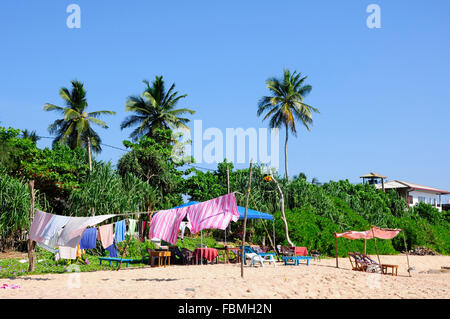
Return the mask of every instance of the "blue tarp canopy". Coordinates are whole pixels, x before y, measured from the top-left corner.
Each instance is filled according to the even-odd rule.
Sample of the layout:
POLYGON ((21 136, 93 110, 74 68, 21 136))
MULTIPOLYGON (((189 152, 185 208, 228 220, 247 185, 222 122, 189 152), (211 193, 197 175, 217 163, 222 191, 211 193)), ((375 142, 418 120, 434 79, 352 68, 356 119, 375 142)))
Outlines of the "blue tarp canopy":
MULTIPOLYGON (((247 219, 261 219, 274 220, 273 215, 265 213, 250 209, 247 209, 247 219)), ((239 219, 243 221, 245 214, 245 207, 237 206, 240 215, 239 219)), ((200 202, 194 201, 192 201, 176 207, 174 208, 178 208, 197 204, 200 202)))

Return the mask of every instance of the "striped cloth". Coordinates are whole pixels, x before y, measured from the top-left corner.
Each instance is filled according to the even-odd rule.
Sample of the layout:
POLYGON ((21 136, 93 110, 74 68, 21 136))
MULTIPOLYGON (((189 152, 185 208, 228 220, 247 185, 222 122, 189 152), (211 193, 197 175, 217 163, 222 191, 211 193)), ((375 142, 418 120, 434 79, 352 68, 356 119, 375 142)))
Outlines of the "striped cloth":
POLYGON ((239 214, 235 199, 234 192, 217 198, 186 207, 188 208, 187 216, 192 226, 190 230, 193 234, 204 229, 219 229, 224 230, 232 219, 235 223, 239 218, 239 214))
POLYGON ((165 241, 175 245, 177 241, 178 233, 181 223, 187 213, 187 207, 181 207, 183 208, 172 209, 160 211, 155 214, 152 219, 150 224, 149 235, 149 239, 157 238, 165 241))
POLYGON ((175 209, 160 211, 154 215, 151 221, 149 234, 149 238, 157 238, 163 240, 172 244, 176 244, 181 222, 187 214, 187 216, 192 226, 191 231, 194 234, 201 230, 214 228, 224 230, 232 219, 235 223, 239 218, 239 214, 236 203, 234 192, 214 199, 196 204, 175 209))

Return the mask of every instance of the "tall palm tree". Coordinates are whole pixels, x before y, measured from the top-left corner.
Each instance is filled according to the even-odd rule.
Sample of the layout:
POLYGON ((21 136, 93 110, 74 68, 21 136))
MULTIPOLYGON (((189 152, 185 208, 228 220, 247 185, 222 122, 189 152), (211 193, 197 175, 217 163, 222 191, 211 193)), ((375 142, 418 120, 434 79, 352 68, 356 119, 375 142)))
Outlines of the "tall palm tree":
POLYGON ((91 124, 99 125, 103 128, 108 128, 105 122, 98 119, 99 116, 104 114, 115 115, 115 111, 109 111, 105 110, 87 113, 87 108, 88 104, 86 98, 86 90, 81 82, 75 80, 71 81, 72 87, 71 91, 64 87, 60 89, 59 94, 67 106, 63 107, 48 103, 44 105, 44 111, 56 111, 63 115, 63 118, 55 120, 54 123, 49 126, 48 130, 52 135, 56 135, 53 144, 60 143, 68 145, 70 148, 83 147, 98 153, 101 151, 101 137, 91 128, 91 124), (88 146, 90 143, 91 147, 88 146))
POLYGON ((312 90, 312 86, 304 83, 307 76, 302 77, 301 73, 293 72, 292 74, 289 70, 285 69, 283 75, 280 79, 273 77, 266 80, 267 88, 270 90, 271 96, 264 96, 259 100, 257 114, 259 116, 266 112, 263 121, 270 117, 269 124, 271 128, 279 128, 284 125, 286 131, 285 144, 285 175, 288 180, 288 153, 287 149, 289 130, 296 136, 297 134, 296 119, 310 132, 310 126, 313 122, 312 115, 313 112, 319 113, 318 109, 304 103, 304 97, 312 90))
POLYGON ((34 143, 36 144, 38 140, 42 139, 37 135, 36 131, 30 131, 26 129, 25 129, 23 130, 22 131, 22 138, 25 139, 29 139, 34 143))
POLYGON ((177 91, 174 92, 175 84, 171 84, 170 89, 166 91, 162 76, 156 76, 155 80, 150 84, 147 80, 142 81, 147 85, 144 93, 140 96, 129 96, 126 103, 126 111, 136 113, 127 117, 121 124, 121 129, 137 126, 129 136, 134 140, 136 140, 143 136, 154 136, 154 131, 156 128, 167 129, 184 128, 189 129, 186 125, 190 120, 181 116, 186 113, 193 114, 196 112, 187 108, 175 109, 178 102, 187 96, 187 94, 179 95, 177 91))

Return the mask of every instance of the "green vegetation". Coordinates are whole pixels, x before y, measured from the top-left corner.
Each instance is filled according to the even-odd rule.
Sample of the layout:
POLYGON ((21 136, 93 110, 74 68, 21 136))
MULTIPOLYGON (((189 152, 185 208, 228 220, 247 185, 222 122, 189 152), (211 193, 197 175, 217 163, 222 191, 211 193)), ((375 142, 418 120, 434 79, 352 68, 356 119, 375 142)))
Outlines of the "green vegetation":
MULTIPOLYGON (((147 86, 142 96, 130 96, 126 103, 126 110, 134 113, 122 122, 121 129, 135 127, 130 137, 133 141, 122 141, 128 151, 117 161, 117 167, 92 158, 92 171, 90 167, 88 140, 94 152, 101 152, 101 139, 89 125, 96 124, 106 128, 106 124, 96 118, 101 115, 115 113, 110 111, 87 112, 86 92, 80 82, 72 80, 72 91, 62 87, 60 94, 66 104, 65 108, 46 103, 44 110, 56 110, 64 116, 51 124, 49 130, 56 135, 52 148, 37 148, 38 135, 31 131, 0 127, 0 251, 8 249, 25 250, 29 227, 30 195, 27 182, 35 180, 35 208, 51 213, 70 216, 84 216, 142 211, 150 212, 174 207, 183 203, 183 196, 196 201, 205 201, 227 193, 227 167, 229 171, 230 190, 235 192, 237 204, 244 207, 248 181, 249 169, 235 170, 232 162, 219 163, 216 170, 204 172, 192 167, 186 169, 186 164, 194 162, 179 149, 180 134, 173 134, 172 129, 185 127, 189 120, 181 115, 195 113, 187 108, 175 109, 177 103, 187 96, 178 94, 173 83, 167 91, 160 76, 151 83, 144 81, 147 86)), ((284 195, 286 220, 289 226, 289 236, 296 246, 303 246, 320 251, 323 256, 334 256, 335 242, 333 233, 351 230, 367 230, 372 224, 379 227, 404 229, 408 248, 426 246, 442 254, 450 254, 450 228, 448 212, 440 212, 430 205, 422 203, 412 208, 394 192, 384 192, 368 185, 354 185, 345 180, 320 183, 315 177, 310 183, 303 172, 289 180, 287 168, 287 144, 289 129, 296 134, 296 120, 309 130, 312 123, 312 113, 319 110, 304 103, 303 99, 312 89, 303 82, 307 79, 299 74, 285 70, 283 79, 270 78, 267 83, 272 96, 263 97, 259 102, 258 115, 265 114, 264 120, 270 118, 270 127, 286 126, 286 170, 284 178, 275 171, 273 177, 277 180, 284 195)), ((280 194, 274 181, 267 178, 265 167, 254 165, 249 208, 275 215, 276 244, 287 245, 284 223, 281 218, 280 205, 280 194)), ((250 220, 247 225, 248 243, 269 245, 272 234, 272 223, 265 220, 250 220)), ((67 271, 68 261, 54 262, 52 254, 39 249, 35 273, 67 271)), ((124 256, 135 260, 139 267, 149 248, 154 248, 149 241, 142 242, 132 239, 124 256)), ((27 265, 14 260, 0 260, 0 277, 21 275, 26 271, 27 265)), ((377 240, 379 254, 395 254, 404 250, 403 237, 399 236, 391 240, 377 240)), ((98 257, 107 255, 106 250, 99 246, 86 252, 90 265, 80 263, 81 271, 110 268, 98 265, 98 257)), ((364 240, 338 239, 340 257, 352 250, 363 250, 364 240)), ((203 243, 212 248, 224 239, 224 231, 206 229, 203 233, 203 243)), ((239 244, 243 233, 243 222, 230 224, 227 233, 227 241, 239 244)), ((199 234, 187 234, 184 240, 178 239, 177 246, 194 250, 200 242, 199 234)), ((375 253, 374 240, 368 240, 367 245, 368 254, 375 253)), ((149 214, 141 214, 141 219, 148 220, 149 214)), ((123 241, 118 248, 125 247, 123 241)))

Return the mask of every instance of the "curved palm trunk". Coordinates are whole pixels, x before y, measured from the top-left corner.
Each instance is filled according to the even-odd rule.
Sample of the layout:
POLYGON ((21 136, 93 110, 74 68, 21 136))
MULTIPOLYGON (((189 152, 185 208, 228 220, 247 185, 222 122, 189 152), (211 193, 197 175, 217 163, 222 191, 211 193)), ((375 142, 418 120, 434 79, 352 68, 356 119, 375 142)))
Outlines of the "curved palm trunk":
POLYGON ((288 172, 288 152, 287 148, 288 142, 288 136, 289 134, 288 129, 288 125, 289 124, 285 123, 286 130, 285 145, 285 176, 287 180, 289 179, 288 172))
POLYGON ((285 214, 284 207, 284 196, 280 186, 279 185, 277 181, 273 176, 272 172, 270 172, 270 175, 272 179, 276 184, 280 194, 281 198, 280 203, 281 201, 281 207, 282 219, 285 225, 285 229, 286 239, 291 246, 292 247, 294 247, 295 246, 291 240, 290 239, 288 231, 288 226, 285 214))

